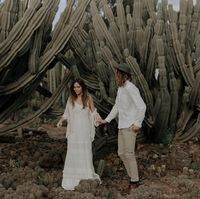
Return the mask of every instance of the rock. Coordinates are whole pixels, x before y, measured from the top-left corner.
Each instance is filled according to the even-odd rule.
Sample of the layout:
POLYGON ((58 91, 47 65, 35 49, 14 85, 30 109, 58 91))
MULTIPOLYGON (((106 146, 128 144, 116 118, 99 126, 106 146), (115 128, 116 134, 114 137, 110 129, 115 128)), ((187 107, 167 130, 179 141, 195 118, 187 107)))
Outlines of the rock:
POLYGON ((156 170, 157 172, 156 173, 158 177, 161 177, 161 167, 157 167, 156 170))
POLYGON ((192 169, 190 169, 188 170, 190 177, 194 177, 194 170, 192 169))
POLYGON ((158 159, 159 156, 156 154, 155 153, 152 157, 154 158, 152 159, 158 159))
POLYGON ((166 165, 161 165, 161 171, 164 172, 166 171, 166 165))
POLYGON ((169 158, 171 161, 169 165, 170 169, 175 169, 173 170, 177 169, 179 170, 183 168, 184 167, 189 167, 191 164, 192 159, 189 153, 186 152, 181 150, 180 148, 180 150, 176 149, 174 149, 174 151, 170 154, 169 158))
POLYGON ((188 169, 189 171, 188 167, 183 167, 183 173, 184 175, 188 175, 188 169))

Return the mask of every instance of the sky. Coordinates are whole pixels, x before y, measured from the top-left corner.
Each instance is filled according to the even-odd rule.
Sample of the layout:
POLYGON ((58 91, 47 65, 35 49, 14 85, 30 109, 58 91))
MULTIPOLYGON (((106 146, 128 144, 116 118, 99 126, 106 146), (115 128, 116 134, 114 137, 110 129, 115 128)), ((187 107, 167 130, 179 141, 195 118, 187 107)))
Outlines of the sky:
MULTIPOLYGON (((60 0, 59 10, 58 11, 55 17, 54 24, 59 20, 60 14, 64 9, 66 5, 67 0, 60 0)), ((175 10, 178 10, 179 8, 179 1, 181 0, 168 0, 168 1, 169 4, 173 4, 175 10)), ((196 2, 196 0, 193 0, 193 2, 196 2)), ((158 0, 160 1, 162 0, 158 0)))
MULTIPOLYGON (((67 0, 60 0, 59 9, 55 17, 53 25, 54 27, 55 23, 59 20, 60 15, 66 6, 66 4, 67 0)), ((170 4, 173 4, 175 10, 178 10, 179 8, 179 1, 181 0, 168 0, 169 5, 170 4)), ((193 0, 194 3, 196 3, 196 0, 193 0)), ((5 0, 0 0, 0 2, 2 2, 5 0)), ((162 0, 157 0, 160 1, 162 0)))
POLYGON ((60 15, 63 11, 65 9, 67 0, 60 0, 59 8, 54 20, 53 27, 54 29, 55 24, 59 19, 60 15))
POLYGON ((173 4, 174 9, 177 10, 179 9, 179 0, 168 0, 168 4, 173 4))

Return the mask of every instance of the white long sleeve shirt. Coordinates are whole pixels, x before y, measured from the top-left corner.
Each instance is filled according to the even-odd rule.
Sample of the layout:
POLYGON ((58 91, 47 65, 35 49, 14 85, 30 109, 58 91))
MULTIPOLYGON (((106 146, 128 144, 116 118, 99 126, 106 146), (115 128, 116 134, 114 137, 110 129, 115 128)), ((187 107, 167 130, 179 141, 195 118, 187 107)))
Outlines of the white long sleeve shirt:
POLYGON ((117 95, 115 102, 115 104, 112 109, 108 116, 104 119, 108 122, 109 122, 113 119, 118 116, 118 128, 120 129, 124 128, 128 128, 132 125, 134 125, 138 127, 141 127, 143 121, 145 116, 146 106, 142 98, 138 89, 134 84, 127 80, 124 86, 118 88, 117 95))

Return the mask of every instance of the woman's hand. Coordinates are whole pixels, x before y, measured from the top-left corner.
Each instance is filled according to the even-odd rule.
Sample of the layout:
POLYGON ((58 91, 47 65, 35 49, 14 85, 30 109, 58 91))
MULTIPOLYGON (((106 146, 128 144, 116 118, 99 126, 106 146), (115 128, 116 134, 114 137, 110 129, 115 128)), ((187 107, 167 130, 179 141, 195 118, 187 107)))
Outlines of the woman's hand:
POLYGON ((108 121, 101 119, 103 118, 98 118, 97 122, 99 125, 104 124, 108 123, 106 122, 108 121))
POLYGON ((59 128, 62 127, 62 124, 64 120, 62 117, 57 124, 58 129, 59 128))
POLYGON ((95 117, 95 121, 97 125, 101 124, 98 122, 102 120, 101 116, 97 113, 95 117))

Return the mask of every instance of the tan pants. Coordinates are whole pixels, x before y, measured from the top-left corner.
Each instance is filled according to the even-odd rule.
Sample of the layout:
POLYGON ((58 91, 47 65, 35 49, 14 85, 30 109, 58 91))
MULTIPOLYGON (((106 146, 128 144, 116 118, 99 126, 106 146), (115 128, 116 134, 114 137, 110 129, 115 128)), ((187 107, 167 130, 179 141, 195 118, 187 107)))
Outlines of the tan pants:
POLYGON ((139 180, 137 162, 136 163, 135 153, 135 149, 136 135, 131 128, 126 128, 124 129, 119 129, 118 138, 118 154, 121 159, 123 162, 129 176, 133 182, 139 180))

